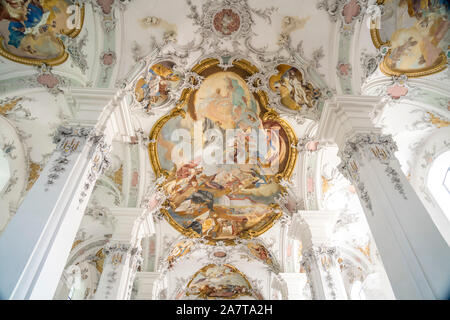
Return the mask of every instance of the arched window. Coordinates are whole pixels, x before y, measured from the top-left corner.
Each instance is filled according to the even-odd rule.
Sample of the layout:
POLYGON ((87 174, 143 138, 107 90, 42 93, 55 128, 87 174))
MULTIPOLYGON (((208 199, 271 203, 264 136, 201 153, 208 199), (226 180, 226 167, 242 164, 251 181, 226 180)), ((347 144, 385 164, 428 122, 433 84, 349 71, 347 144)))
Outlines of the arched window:
POLYGON ((1 149, 0 152, 0 193, 3 191, 8 182, 10 178, 10 169, 8 160, 5 153, 1 149))
POLYGON ((450 151, 446 151, 437 157, 433 162, 429 170, 427 178, 427 187, 435 200, 442 210, 448 219, 450 220, 450 155, 450 151))

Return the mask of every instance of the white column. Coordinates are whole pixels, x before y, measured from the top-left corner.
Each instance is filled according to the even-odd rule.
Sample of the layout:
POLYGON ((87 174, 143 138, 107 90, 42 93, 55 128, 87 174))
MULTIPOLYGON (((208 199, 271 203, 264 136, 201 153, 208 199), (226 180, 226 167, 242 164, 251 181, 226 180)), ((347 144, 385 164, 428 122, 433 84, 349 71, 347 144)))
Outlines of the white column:
POLYGON ((108 299, 115 300, 125 300, 130 298, 135 276, 138 268, 142 261, 141 248, 141 240, 144 236, 148 236, 154 232, 153 218, 145 208, 109 208, 115 220, 115 230, 109 243, 105 246, 104 251, 106 256, 104 264, 103 270, 95 296, 96 300, 104 300, 108 299))
POLYGON ((333 229, 337 219, 338 212, 328 211, 300 211, 295 214, 291 232, 290 233, 291 237, 298 239, 302 242, 302 259, 301 264, 306 271, 308 276, 311 288, 312 298, 316 300, 347 299, 345 288, 337 259, 337 249, 333 246, 331 237, 333 229))
POLYGON ((52 299, 63 270, 90 195, 97 178, 103 173, 109 163, 107 156, 110 148, 105 136, 93 129, 84 127, 60 127, 55 139, 57 146, 47 165, 4 231, 0 238, 0 299, 52 299))
POLYGON ((130 244, 111 242, 104 247, 105 259, 102 273, 95 296, 95 300, 126 300, 130 298, 133 283, 136 271, 141 262, 141 247, 134 247, 130 244))
POLYGON ((136 300, 154 300, 155 294, 156 294, 155 290, 161 274, 160 272, 138 272, 136 275, 137 292, 136 296, 136 300))
POLYGON ((341 159, 340 170, 354 185, 362 204, 369 225, 397 299, 447 299, 450 291, 450 249, 433 222, 431 218, 401 170, 400 165, 393 153, 398 149, 390 136, 382 135, 379 129, 373 126, 372 119, 380 105, 380 97, 342 96, 326 104, 319 126, 319 139, 326 142, 335 142, 339 146, 341 159))
POLYGON ((279 276, 286 282, 287 288, 288 300, 304 300, 306 299, 304 295, 304 289, 307 284, 307 277, 305 273, 279 273, 279 276))

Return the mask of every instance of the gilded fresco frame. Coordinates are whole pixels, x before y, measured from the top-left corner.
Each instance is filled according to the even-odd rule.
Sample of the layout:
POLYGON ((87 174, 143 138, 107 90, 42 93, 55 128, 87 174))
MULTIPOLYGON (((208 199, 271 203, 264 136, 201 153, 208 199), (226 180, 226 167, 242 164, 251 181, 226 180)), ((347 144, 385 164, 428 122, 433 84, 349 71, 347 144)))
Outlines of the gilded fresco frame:
MULTIPOLYGON (((399 76, 404 75, 408 77, 413 78, 421 77, 431 75, 442 71, 447 68, 447 59, 446 55, 443 51, 437 60, 437 62, 432 66, 414 70, 415 71, 407 71, 399 69, 393 69, 388 66, 386 62, 386 57, 391 54, 391 43, 389 40, 383 41, 380 34, 380 29, 376 28, 372 28, 373 22, 372 19, 371 24, 370 33, 372 41, 376 49, 380 49, 383 45, 389 47, 388 51, 384 56, 379 66, 382 73, 388 76, 399 76)), ((377 0, 377 5, 383 5, 386 0, 377 0)))
MULTIPOLYGON (((55 66, 59 65, 63 63, 67 60, 69 56, 66 50, 66 48, 62 40, 58 38, 57 40, 59 45, 64 49, 64 51, 61 56, 55 58, 49 59, 33 59, 29 58, 21 57, 9 52, 4 48, 3 43, 4 38, 0 35, 0 56, 4 56, 3 57, 14 62, 26 65, 39 66, 45 64, 49 66, 55 66)), ((81 16, 80 17, 80 29, 76 29, 64 34, 71 38, 77 37, 83 28, 85 15, 85 6, 84 3, 80 9, 81 16)))
MULTIPOLYGON (((162 168, 158 158, 157 147, 157 140, 164 125, 171 119, 180 116, 184 118, 186 113, 183 108, 188 101, 190 97, 196 90, 190 88, 184 89, 175 107, 166 115, 160 118, 153 126, 150 133, 150 142, 148 147, 151 165, 157 177, 164 176, 168 177, 168 172, 162 168)), ((277 180, 286 179, 290 178, 294 170, 298 155, 295 147, 298 141, 294 131, 288 123, 280 117, 276 111, 269 107, 269 102, 267 94, 263 91, 259 91, 255 93, 266 112, 261 117, 263 121, 271 120, 279 123, 287 135, 290 148, 288 158, 284 170, 276 175, 277 180)), ((204 60, 192 68, 192 71, 198 74, 212 67, 219 65, 219 60, 214 58, 209 58, 204 60)), ((233 65, 247 72, 251 75, 258 72, 258 69, 249 62, 245 60, 233 61, 233 65)))
MULTIPOLYGON (((204 299, 217 299, 214 297, 208 297, 202 293, 198 294, 192 294, 188 293, 189 287, 197 275, 207 270, 212 267, 216 266, 220 266, 216 264, 209 264, 205 266, 204 266, 193 275, 190 280, 186 286, 185 292, 186 296, 194 295, 204 299)), ((254 295, 253 290, 253 288, 250 283, 246 276, 240 270, 233 266, 229 264, 224 264, 222 265, 230 269, 235 273, 239 274, 245 281, 248 286, 250 291, 251 291, 251 295, 254 295)), ((248 296, 247 294, 237 293, 230 297, 221 297, 222 299, 226 299, 230 300, 235 299, 240 296, 248 296)))
MULTIPOLYGON (((263 91, 259 91, 254 93, 257 97, 261 108, 265 111, 261 116, 262 121, 266 121, 270 120, 276 122, 282 127, 286 134, 289 146, 288 148, 289 152, 286 163, 283 170, 274 176, 276 183, 284 179, 288 180, 294 171, 298 156, 296 147, 298 140, 294 131, 288 123, 280 117, 276 111, 269 107, 269 102, 267 94, 263 91)), ((158 155, 158 137, 164 125, 171 119, 180 116, 184 118, 186 114, 184 107, 196 90, 191 88, 183 90, 182 94, 175 107, 166 115, 157 120, 150 132, 150 142, 148 145, 149 158, 156 177, 168 177, 169 172, 161 167, 158 155)), ((251 239, 262 234, 272 227, 276 221, 283 215, 278 204, 273 203, 269 205, 273 208, 273 216, 259 231, 247 230, 239 234, 239 238, 246 239, 251 239)), ((166 218, 167 221, 180 233, 190 238, 201 238, 201 235, 191 229, 187 229, 178 224, 166 208, 170 206, 167 199, 160 210, 166 218)), ((215 58, 208 58, 203 60, 192 68, 192 72, 199 74, 213 67, 219 67, 219 60, 215 58)), ((233 61, 233 66, 247 72, 250 76, 260 71, 248 61, 242 60, 233 61)), ((214 244, 219 241, 221 241, 228 245, 235 245, 234 240, 227 240, 207 239, 209 244, 214 244)), ((281 192, 285 193, 285 188, 280 185, 281 192)))

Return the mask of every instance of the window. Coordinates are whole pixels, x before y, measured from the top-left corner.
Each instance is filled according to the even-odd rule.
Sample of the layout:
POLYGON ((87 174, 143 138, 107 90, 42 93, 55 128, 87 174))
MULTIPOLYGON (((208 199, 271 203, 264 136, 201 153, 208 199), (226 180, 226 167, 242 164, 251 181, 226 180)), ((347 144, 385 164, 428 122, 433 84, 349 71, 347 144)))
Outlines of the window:
POLYGON ((432 195, 449 220, 450 218, 450 155, 450 151, 446 151, 436 158, 432 164, 428 173, 427 182, 427 187, 432 195))

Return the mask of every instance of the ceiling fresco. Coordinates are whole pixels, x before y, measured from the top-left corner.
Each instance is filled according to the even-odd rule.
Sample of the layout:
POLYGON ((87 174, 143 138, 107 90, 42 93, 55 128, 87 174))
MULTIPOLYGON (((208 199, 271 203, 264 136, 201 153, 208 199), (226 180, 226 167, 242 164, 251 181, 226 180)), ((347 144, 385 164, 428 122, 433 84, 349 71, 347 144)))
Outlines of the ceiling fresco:
POLYGON ((320 90, 314 88, 311 83, 305 82, 301 71, 294 67, 282 64, 282 65, 277 66, 278 73, 270 78, 269 82, 271 90, 280 94, 281 102, 285 107, 294 110, 301 110, 302 107, 309 108, 317 108, 318 99, 321 95, 320 90))
POLYGON ((172 268, 174 264, 174 263, 177 259, 182 257, 191 251, 191 246, 195 243, 191 240, 183 239, 174 245, 170 252, 169 256, 167 258, 168 268, 172 268))
POLYGON ((204 267, 197 272, 189 282, 185 294, 187 296, 194 295, 200 298, 207 299, 233 299, 242 296, 248 298, 252 298, 254 294, 251 286, 244 274, 234 267, 230 265, 219 265, 211 264, 204 267))
POLYGON ((379 68, 384 74, 397 76, 403 74, 411 77, 417 77, 424 76, 438 72, 446 68, 450 45, 450 36, 449 29, 450 25, 449 16, 450 9, 448 1, 436 0, 379 0, 378 3, 384 5, 384 13, 379 21, 372 20, 371 29, 372 40, 376 47, 383 49, 384 58, 379 68))
POLYGON ((80 32, 83 26, 84 14, 84 7, 70 0, 46 0, 40 1, 36 0, 24 1, 0 0, 0 54, 8 59, 24 64, 39 65, 44 63, 48 65, 57 65, 63 63, 68 57, 63 40, 68 37, 75 38, 80 32))
POLYGON ((167 269, 174 269, 175 265, 181 261, 184 256, 188 260, 195 261, 198 257, 205 254, 209 256, 210 262, 215 263, 215 262, 226 263, 236 263, 232 258, 238 256, 240 260, 245 258, 248 262, 254 259, 265 264, 272 270, 277 273, 280 269, 279 264, 275 257, 260 240, 255 239, 249 240, 239 240, 238 243, 231 247, 227 245, 222 246, 218 245, 210 246, 207 242, 202 239, 195 239, 185 238, 178 241, 172 246, 166 259, 166 263, 167 269))
POLYGON ((171 88, 175 87, 180 82, 180 78, 173 72, 174 63, 169 61, 163 61, 152 66, 145 77, 140 78, 136 83, 135 92, 135 99, 142 105, 147 112, 153 107, 159 106, 168 101, 171 88))
POLYGON ((263 262, 271 267, 272 269, 276 270, 280 269, 275 259, 268 249, 262 244, 258 242, 254 241, 250 241, 247 243, 247 247, 252 255, 263 262))
POLYGON ((215 59, 207 59, 194 69, 204 78, 198 89, 184 93, 184 103, 156 123, 151 133, 150 156, 153 167, 158 175, 165 174, 167 178, 162 187, 167 196, 167 219, 178 230, 189 237, 202 237, 212 240, 232 240, 238 238, 250 238, 258 235, 267 230, 281 214, 274 202, 274 198, 280 195, 283 191, 278 181, 282 178, 290 176, 298 154, 291 151, 291 146, 296 140, 294 133, 287 123, 278 117, 275 112, 267 107, 267 99, 264 92, 252 93, 244 79, 256 71, 254 66, 242 61, 236 62, 233 67, 224 71, 218 65, 219 61, 215 59), (184 148, 180 148, 178 137, 174 135, 178 129, 184 130, 192 141, 184 148), (239 149, 238 141, 242 141, 246 148, 239 149), (229 132, 236 135, 236 140, 230 139, 229 132), (266 150, 261 151, 262 144, 266 146, 266 150))

